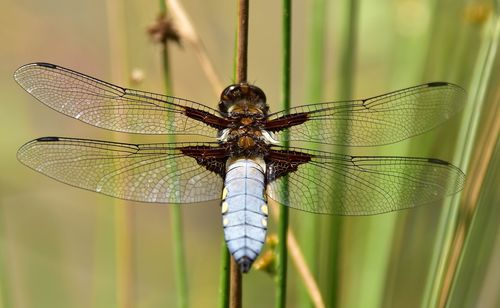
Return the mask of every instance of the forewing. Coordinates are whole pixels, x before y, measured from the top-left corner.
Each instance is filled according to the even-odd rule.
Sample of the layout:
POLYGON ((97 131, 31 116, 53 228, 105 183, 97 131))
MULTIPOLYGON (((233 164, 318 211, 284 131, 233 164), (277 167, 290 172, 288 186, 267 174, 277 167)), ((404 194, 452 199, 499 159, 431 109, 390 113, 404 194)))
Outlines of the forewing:
POLYGON ((425 158, 370 156, 352 156, 300 149, 275 151, 274 156, 281 156, 281 159, 268 161, 268 177, 273 179, 273 175, 281 173, 295 163, 295 171, 288 173, 288 192, 284 194, 280 192, 285 177, 279 176, 268 184, 268 196, 280 203, 303 211, 326 214, 343 215, 372 215, 409 208, 441 199, 462 189, 465 177, 460 169, 442 160, 425 158), (296 160, 298 152, 304 153, 296 160), (292 151, 294 155, 289 155, 289 160, 286 155, 292 151))
MULTIPOLYGON (((219 199, 221 194, 223 183, 220 175, 205 168, 197 163, 196 159, 186 156, 182 152, 185 147, 190 148, 194 146, 217 149, 215 146, 192 143, 188 144, 177 143, 173 144, 130 144, 91 140, 56 137, 44 137, 29 142, 21 147, 18 152, 18 158, 21 162, 37 171, 62 182, 78 187, 116 197, 135 201, 167 203, 191 203, 219 199)), ((223 169, 225 165, 221 162, 213 161, 212 163, 223 169)))
POLYGON ((174 97, 124 88, 97 79, 56 65, 45 63, 32 63, 20 67, 14 74, 15 80, 29 93, 46 105, 64 114, 95 126, 112 130, 131 133, 152 134, 189 134, 216 137, 217 129, 224 128, 224 119, 217 116, 217 111, 201 104, 187 100, 174 97), (201 121, 205 120, 211 124, 209 125, 201 121))
POLYGON ((288 129, 290 141, 302 141, 349 146, 373 146, 394 143, 425 132, 435 127, 449 118, 463 107, 465 99, 465 91, 459 86, 443 82, 435 82, 417 86, 362 100, 343 101, 301 106, 292 108, 288 111, 283 111, 269 115, 268 130, 275 132, 280 141, 284 141, 287 135, 282 133, 288 129), (294 124, 290 128, 280 131, 279 127, 286 126, 286 123, 294 124))

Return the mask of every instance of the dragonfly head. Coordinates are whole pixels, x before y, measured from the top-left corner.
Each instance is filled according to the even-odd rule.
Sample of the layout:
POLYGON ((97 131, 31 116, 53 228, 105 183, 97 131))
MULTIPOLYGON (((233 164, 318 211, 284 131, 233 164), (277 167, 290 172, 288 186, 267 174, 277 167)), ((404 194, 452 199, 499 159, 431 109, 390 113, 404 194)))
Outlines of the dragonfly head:
POLYGON ((241 83, 235 84, 229 86, 222 92, 219 104, 219 110, 223 115, 227 115, 231 113, 248 114, 254 114, 267 115, 269 107, 266 102, 266 97, 263 91, 259 87, 245 83, 241 83))

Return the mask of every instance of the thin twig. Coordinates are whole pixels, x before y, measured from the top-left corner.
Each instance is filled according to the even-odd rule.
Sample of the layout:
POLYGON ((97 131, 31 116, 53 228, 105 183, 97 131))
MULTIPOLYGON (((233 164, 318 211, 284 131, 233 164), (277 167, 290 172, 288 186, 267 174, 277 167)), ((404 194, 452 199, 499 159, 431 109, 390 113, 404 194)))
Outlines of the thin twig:
MULTIPOLYGON (((303 253, 302 252, 295 236, 292 230, 289 229, 287 235, 287 245, 289 253, 295 267, 298 272, 311 299, 315 307, 320 308, 325 307, 325 305, 318 285, 311 271, 308 266, 303 253)), ((279 215, 278 217, 279 210, 278 206, 274 203, 269 203, 272 210, 272 216, 277 223, 279 220, 279 215)))
POLYGON ((187 42, 192 45, 193 50, 199 61, 202 68, 211 84, 215 94, 219 96, 223 88, 222 82, 217 75, 216 71, 209 58, 206 50, 183 7, 177 0, 165 0, 166 5, 168 6, 178 33, 182 40, 187 42))
POLYGON ((316 282, 309 268, 308 267, 303 254, 299 247, 299 246, 292 231, 289 228, 287 236, 288 239, 287 246, 291 257, 294 262, 295 266, 303 280, 307 291, 310 296, 313 303, 315 307, 320 308, 325 307, 320 291, 316 282))

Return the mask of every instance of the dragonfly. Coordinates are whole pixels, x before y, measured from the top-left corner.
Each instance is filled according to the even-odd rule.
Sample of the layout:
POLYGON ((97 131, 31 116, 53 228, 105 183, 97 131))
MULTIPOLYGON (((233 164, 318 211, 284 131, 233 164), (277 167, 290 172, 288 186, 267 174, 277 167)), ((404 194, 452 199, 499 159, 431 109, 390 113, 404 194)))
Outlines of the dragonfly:
POLYGON ((270 113, 265 94, 258 86, 246 83, 232 84, 222 91, 217 109, 186 99, 124 88, 57 65, 46 63, 31 63, 20 67, 13 76, 21 87, 41 102, 60 113, 98 127, 115 131, 140 134, 197 135, 212 138, 205 142, 180 142, 137 144, 63 137, 42 137, 28 142, 18 150, 17 157, 25 165, 52 178, 73 186, 128 200, 157 203, 186 204, 219 200, 225 239, 229 250, 243 272, 248 272, 261 251, 265 240, 269 216, 268 199, 297 210, 319 214, 342 215, 373 215, 410 208, 435 201, 460 191, 464 187, 465 175, 458 167, 437 158, 385 156, 356 156, 288 146, 289 142, 307 142, 319 144, 356 147, 376 146, 394 143, 428 131, 447 120, 464 107, 465 91, 459 86, 445 82, 432 82, 364 99, 330 102, 301 106, 270 113), (285 184, 289 191, 281 191, 285 184))

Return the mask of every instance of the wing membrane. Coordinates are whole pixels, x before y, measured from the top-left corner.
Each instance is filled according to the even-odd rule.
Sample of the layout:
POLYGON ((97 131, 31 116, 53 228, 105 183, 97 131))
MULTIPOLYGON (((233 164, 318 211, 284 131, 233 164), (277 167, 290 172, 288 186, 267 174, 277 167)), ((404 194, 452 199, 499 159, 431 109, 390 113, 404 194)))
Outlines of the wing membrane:
POLYGON ((124 88, 91 77, 56 65, 44 63, 32 63, 20 67, 14 74, 15 80, 28 92, 44 104, 64 114, 95 126, 112 130, 131 133, 154 134, 189 134, 216 137, 217 129, 191 117, 186 116, 186 112, 194 109, 206 116, 217 119, 217 111, 201 104, 187 100, 174 97, 124 88))
MULTIPOLYGON (((198 164, 195 159, 184 155, 181 150, 185 147, 202 146, 202 144, 193 143, 185 144, 181 143, 169 144, 132 144, 118 143, 94 140, 53 137, 44 137, 29 142, 20 148, 18 152, 18 159, 26 165, 42 173, 67 184, 124 199, 146 202, 175 203, 191 203, 219 199, 221 194, 223 184, 222 177, 198 164)), ((207 148, 214 144, 203 144, 207 148)))
MULTIPOLYGON (((288 128, 290 141, 302 141, 349 146, 373 146, 394 143, 425 132, 435 127, 449 118, 463 107, 466 92, 459 86, 443 82, 435 82, 401 90, 375 97, 362 100, 343 101, 301 106, 293 108, 288 112, 282 111, 269 115, 270 121, 279 121, 285 118, 289 120, 296 113, 301 124, 288 128)), ((276 133, 283 142, 286 135, 281 131, 276 133)))
MULTIPOLYGON (((286 195, 280 193, 280 187, 284 181, 284 177, 280 177, 268 184, 268 196, 280 203, 300 210, 317 213, 341 215, 372 215, 409 208, 441 199, 462 189, 465 177, 460 169, 442 160, 426 158, 371 156, 351 156, 301 149, 291 149, 297 157, 297 151, 311 157, 309 163, 299 164, 296 171, 288 174, 289 190, 286 195)), ((279 169, 271 162, 268 170, 279 169)), ((283 149, 280 153, 288 153, 283 149)))

